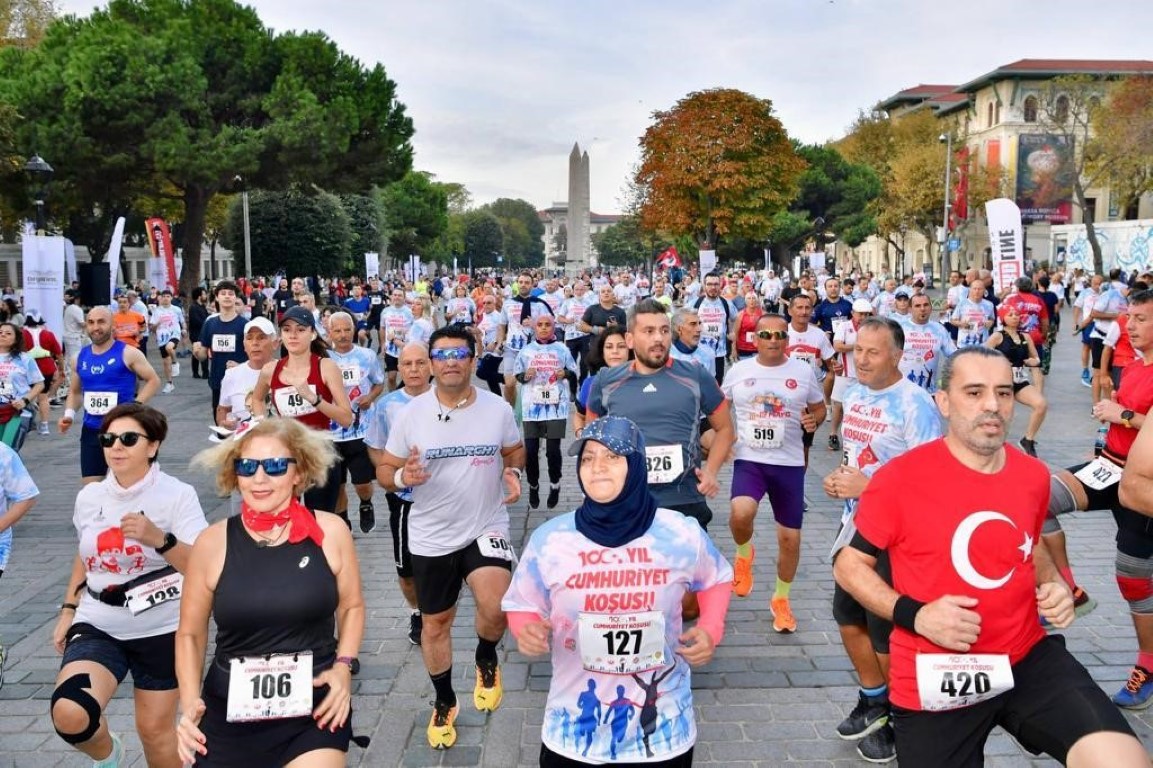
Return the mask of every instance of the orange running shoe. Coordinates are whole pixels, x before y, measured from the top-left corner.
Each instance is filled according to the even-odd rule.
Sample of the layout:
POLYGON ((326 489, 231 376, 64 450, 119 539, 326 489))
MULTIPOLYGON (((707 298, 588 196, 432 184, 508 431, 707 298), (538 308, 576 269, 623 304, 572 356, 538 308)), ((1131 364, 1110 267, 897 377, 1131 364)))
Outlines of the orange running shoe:
POLYGON ((735 560, 734 569, 733 591, 737 596, 744 597, 750 594, 754 585, 753 568, 753 564, 755 557, 755 549, 750 545, 751 555, 747 558, 737 555, 735 560))
POLYGON ((796 631, 797 623, 791 608, 790 602, 788 597, 773 597, 770 604, 770 608, 774 617, 773 626, 774 630, 779 633, 791 633, 796 631))

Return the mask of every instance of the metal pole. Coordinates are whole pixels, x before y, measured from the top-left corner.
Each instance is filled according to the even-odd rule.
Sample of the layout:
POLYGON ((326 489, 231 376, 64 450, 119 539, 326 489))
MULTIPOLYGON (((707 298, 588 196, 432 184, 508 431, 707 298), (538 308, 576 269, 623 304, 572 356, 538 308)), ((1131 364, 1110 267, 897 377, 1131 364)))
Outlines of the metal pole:
POLYGON ((949 232, 949 217, 950 203, 949 198, 951 174, 952 135, 950 131, 947 135, 946 165, 944 181, 944 193, 943 216, 941 247, 941 264, 942 272, 940 278, 942 290, 948 292, 946 288, 950 264, 948 248, 949 232))
POLYGON ((244 231, 245 269, 245 277, 251 279, 253 275, 252 270, 252 264, 250 234, 249 194, 246 189, 242 194, 243 227, 244 231))

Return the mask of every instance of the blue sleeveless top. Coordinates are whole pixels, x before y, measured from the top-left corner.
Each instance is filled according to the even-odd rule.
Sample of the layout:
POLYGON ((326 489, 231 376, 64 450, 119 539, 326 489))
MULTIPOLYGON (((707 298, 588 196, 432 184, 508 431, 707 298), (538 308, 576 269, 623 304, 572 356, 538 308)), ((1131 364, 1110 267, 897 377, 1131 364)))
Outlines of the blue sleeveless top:
POLYGON ((85 411, 83 427, 99 430, 105 414, 117 405, 136 401, 137 376, 124 362, 124 353, 126 346, 122 341, 115 341, 109 350, 100 354, 93 353, 91 346, 86 346, 78 353, 77 370, 82 386, 85 411))

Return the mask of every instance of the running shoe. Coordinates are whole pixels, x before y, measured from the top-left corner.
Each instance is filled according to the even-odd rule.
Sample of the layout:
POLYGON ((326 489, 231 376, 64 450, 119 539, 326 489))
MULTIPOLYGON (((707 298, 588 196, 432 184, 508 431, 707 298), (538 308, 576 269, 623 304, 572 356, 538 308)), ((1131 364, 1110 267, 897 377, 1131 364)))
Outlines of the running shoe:
POLYGON ((1087 592, 1081 587, 1078 587, 1073 591, 1075 615, 1080 618, 1085 616, 1092 612, 1098 605, 1097 601, 1089 596, 1087 592))
POLYGON ((453 746, 456 740, 456 732, 454 724, 458 711, 458 706, 450 706, 437 700, 433 706, 433 710, 427 730, 428 742, 432 748, 440 750, 447 749, 453 746))
POLYGON ((44 436, 49 436, 50 432, 49 423, 46 421, 41 421, 38 426, 38 434, 44 436))
POLYGON ((120 737, 116 734, 110 732, 110 736, 112 741, 112 750, 108 757, 101 760, 95 760, 92 764, 92 768, 120 768, 124 759, 125 751, 120 737))
POLYGON ((0 643, 0 688, 4 687, 3 686, 4 678, 4 665, 6 653, 4 646, 0 643))
POLYGON ((170 394, 176 390, 172 382, 166 383, 162 389, 162 394, 170 394))
POLYGON ((861 739, 879 729, 888 722, 889 714, 889 702, 887 696, 869 697, 859 691, 858 703, 847 717, 838 725, 836 730, 839 737, 846 740, 854 740, 861 739))
POLYGON ((791 609, 791 605, 788 597, 772 597, 770 604, 770 609, 774 618, 773 625, 774 632, 782 633, 792 633, 796 631, 797 623, 794 615, 791 609))
POLYGON ((476 684, 474 690, 474 705, 477 710, 483 712, 493 712, 499 707, 503 697, 502 679, 499 664, 476 664, 476 684))
POLYGON ((857 752, 860 757, 869 763, 881 764, 890 762, 896 758, 895 734, 891 725, 886 722, 885 724, 861 740, 857 747, 857 752))
POLYGON ((413 611, 410 615, 408 638, 411 644, 417 646, 421 646, 422 631, 423 627, 422 614, 418 611, 413 611))
POLYGON ((755 557, 755 549, 750 545, 751 555, 747 558, 742 557, 738 554, 735 559, 734 569, 733 592, 740 597, 744 597, 750 594, 754 586, 753 565, 755 557))
POLYGON ((529 485, 529 505, 530 509, 537 509, 540 505, 540 497, 539 486, 535 486, 529 485))
POLYGON ((1083 386, 1088 387, 1092 387, 1092 376, 1089 369, 1085 367, 1081 374, 1081 382, 1083 386))
POLYGON ((835 434, 831 434, 828 438, 828 450, 833 451, 841 451, 840 438, 835 434))
POLYGON ((560 490, 559 486, 551 486, 547 498, 546 503, 547 509, 553 509, 558 505, 560 490))
POLYGON ((1153 703, 1153 678, 1148 670, 1139 666, 1134 666, 1128 680, 1123 688, 1111 698, 1114 703, 1122 708, 1131 709, 1144 709, 1153 703))
POLYGON ((1022 437, 1018 443, 1022 451, 1028 455, 1035 458, 1037 457, 1036 446, 1035 441, 1022 437))
POLYGON ((361 501, 359 507, 359 524, 361 532, 366 534, 372 532, 376 526, 374 507, 371 499, 361 501))

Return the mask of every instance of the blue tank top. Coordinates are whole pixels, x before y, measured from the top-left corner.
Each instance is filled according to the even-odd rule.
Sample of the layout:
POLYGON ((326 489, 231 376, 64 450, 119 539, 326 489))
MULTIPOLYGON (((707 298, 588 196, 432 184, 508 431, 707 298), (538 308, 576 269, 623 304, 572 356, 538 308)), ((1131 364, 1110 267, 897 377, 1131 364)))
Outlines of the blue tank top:
POLYGON ((77 370, 82 387, 85 412, 83 424, 85 428, 99 429, 105 414, 117 405, 136 401, 137 376, 124 362, 125 343, 115 340, 109 350, 100 354, 93 353, 91 346, 84 346, 78 355, 77 370))

